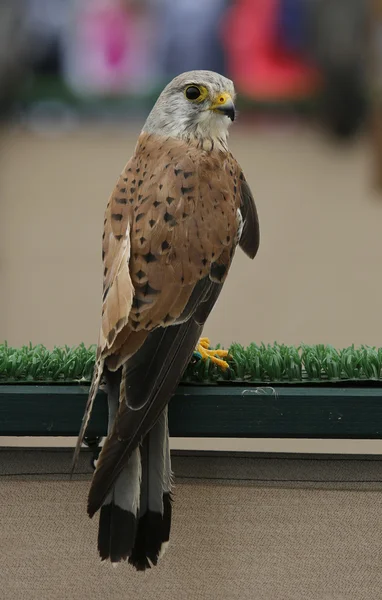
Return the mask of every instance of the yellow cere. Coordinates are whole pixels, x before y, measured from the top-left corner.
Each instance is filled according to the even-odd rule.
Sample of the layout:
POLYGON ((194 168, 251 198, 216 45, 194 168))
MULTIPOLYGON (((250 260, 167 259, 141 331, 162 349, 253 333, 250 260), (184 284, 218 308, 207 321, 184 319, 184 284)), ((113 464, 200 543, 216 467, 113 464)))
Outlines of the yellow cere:
POLYGON ((230 94, 227 92, 222 92, 217 95, 214 99, 213 103, 211 105, 211 109, 216 109, 224 105, 229 102, 232 102, 232 98, 230 94))

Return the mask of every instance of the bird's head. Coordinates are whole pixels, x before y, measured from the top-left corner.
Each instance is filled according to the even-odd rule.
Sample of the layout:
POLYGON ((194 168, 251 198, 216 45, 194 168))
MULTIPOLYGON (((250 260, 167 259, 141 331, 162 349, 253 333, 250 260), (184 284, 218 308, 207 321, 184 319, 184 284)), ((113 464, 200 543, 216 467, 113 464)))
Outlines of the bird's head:
POLYGON ((198 70, 184 73, 176 77, 164 88, 145 123, 144 132, 190 140, 194 139, 203 143, 212 143, 212 147, 216 145, 225 148, 228 135, 228 127, 235 118, 235 108, 234 104, 235 92, 232 81, 217 73, 209 71, 198 70))

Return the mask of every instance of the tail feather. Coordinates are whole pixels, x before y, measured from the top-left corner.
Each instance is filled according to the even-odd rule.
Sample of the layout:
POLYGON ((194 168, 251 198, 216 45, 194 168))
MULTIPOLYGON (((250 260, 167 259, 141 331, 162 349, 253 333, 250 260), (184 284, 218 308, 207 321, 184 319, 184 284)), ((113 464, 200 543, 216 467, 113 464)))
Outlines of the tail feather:
POLYGON ((111 492, 106 499, 100 511, 100 516, 98 538, 98 550, 102 560, 109 560, 114 563, 125 560, 131 555, 135 542, 137 532, 141 477, 141 461, 139 448, 136 448, 129 460, 127 465, 120 474, 111 492))
MULTIPOLYGON (((135 542, 138 520, 139 501, 142 469, 141 464, 140 449, 136 448, 105 500, 100 511, 98 538, 98 550, 102 561, 109 559, 113 563, 128 559, 130 555, 135 542)), ((109 411, 108 434, 111 431, 118 408, 121 382, 121 370, 112 373, 106 369, 105 374, 108 391, 108 405, 109 411)))
POLYGON ((124 510, 114 503, 105 504, 101 509, 100 514, 98 537, 98 550, 102 561, 110 559, 112 564, 127 559, 130 554, 135 540, 137 527, 137 517, 131 512, 124 510))
POLYGON ((168 546, 169 542, 171 527, 172 515, 172 511, 173 497, 171 492, 166 492, 163 496, 164 509, 163 518, 163 535, 162 542, 159 555, 159 559, 163 556, 168 546))
MULTIPOLYGON (((171 466, 170 443, 168 428, 168 415, 166 413, 167 429, 165 455, 164 487, 163 502, 163 539, 159 557, 163 555, 168 545, 170 536, 172 513, 172 505, 173 499, 172 495, 173 477, 171 466)), ((167 413, 167 407, 165 412, 167 413)))
POLYGON ((140 515, 136 539, 129 561, 137 570, 144 570, 156 564, 163 554, 169 539, 171 524, 171 474, 169 444, 167 410, 167 406, 155 425, 144 441, 142 451, 142 478, 140 515))

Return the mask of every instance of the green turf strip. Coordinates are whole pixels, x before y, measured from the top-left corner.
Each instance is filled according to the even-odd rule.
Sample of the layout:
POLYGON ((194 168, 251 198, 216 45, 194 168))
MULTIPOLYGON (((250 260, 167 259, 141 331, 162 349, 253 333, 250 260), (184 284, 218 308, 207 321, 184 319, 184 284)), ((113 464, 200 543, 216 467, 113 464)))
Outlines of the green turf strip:
MULTIPOLYGON (((207 383, 222 382, 287 383, 299 383, 351 381, 381 381, 382 349, 368 346, 350 347, 338 351, 330 345, 303 345, 298 347, 279 344, 258 345, 252 342, 247 348, 235 343, 230 346, 229 370, 223 371, 209 360, 205 362, 195 356, 190 363, 183 377, 183 382, 207 383)), ((0 345, 0 383, 26 383, 31 382, 42 383, 77 382, 88 383, 91 379, 95 354, 95 346, 86 347, 83 343, 75 347, 55 347, 52 351, 41 345, 32 345, 14 348, 5 343, 0 345)))

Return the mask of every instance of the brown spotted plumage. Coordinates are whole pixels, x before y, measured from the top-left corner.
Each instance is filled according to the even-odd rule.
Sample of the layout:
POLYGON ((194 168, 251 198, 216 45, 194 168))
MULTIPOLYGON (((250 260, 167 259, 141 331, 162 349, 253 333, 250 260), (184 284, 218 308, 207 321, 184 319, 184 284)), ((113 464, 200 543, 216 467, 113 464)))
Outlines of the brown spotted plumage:
MULTIPOLYGON (((240 206, 240 195, 234 189, 240 170, 233 157, 219 150, 208 153, 201 153, 196 146, 180 140, 168 139, 162 140, 155 135, 142 134, 138 142, 136 153, 124 170, 116 187, 106 212, 105 235, 103 246, 105 255, 104 262, 107 272, 104 280, 105 298, 105 315, 103 321, 103 331, 106 341, 117 325, 116 319, 110 323, 107 307, 115 304, 115 298, 110 296, 113 290, 111 285, 113 264, 116 255, 129 237, 131 250, 130 263, 130 275, 134 289, 134 302, 129 317, 127 325, 132 333, 142 330, 150 330, 159 325, 172 323, 181 314, 196 282, 209 274, 220 273, 219 282, 223 282, 227 274, 238 228, 237 210, 240 206), (155 166, 149 175, 144 167, 150 160, 155 166), (230 171, 234 171, 235 176, 231 178, 230 171), (223 266, 217 270, 216 265, 223 266)), ((125 331, 121 327, 120 332, 126 343, 125 331)))
MULTIPOLYGON (((170 492, 170 472, 164 468, 169 444, 156 470, 164 482, 157 511, 152 509, 156 501, 146 489, 147 498, 142 499, 141 480, 146 470, 144 455, 150 457, 150 440, 167 412, 163 412, 186 367, 202 331, 203 325, 217 298, 228 273, 237 243, 252 257, 256 254, 259 240, 257 215, 252 196, 239 166, 227 149, 224 137, 227 114, 232 118, 232 92, 227 94, 217 91, 218 99, 214 100, 212 83, 209 104, 202 110, 220 112, 215 116, 205 115, 193 134, 175 135, 170 128, 168 135, 150 124, 154 108, 138 141, 134 154, 123 171, 108 202, 105 217, 102 252, 104 265, 102 318, 96 365, 88 403, 75 454, 77 456, 100 380, 103 374, 108 382, 110 412, 109 434, 102 449, 90 489, 88 511, 91 516, 101 508, 99 547, 101 557, 116 562, 127 557, 139 569, 155 564, 166 538, 162 528, 169 524, 165 498, 170 492), (132 467, 136 470, 127 477, 125 486, 135 478, 139 487, 130 491, 129 500, 134 509, 125 506, 126 501, 117 498, 119 482, 132 467), (113 516, 117 523, 124 518, 133 528, 123 541, 112 527, 113 516), (147 529, 154 540, 152 548, 147 540, 147 529), (134 452, 139 452, 141 457, 133 460, 134 452), (204 128, 212 134, 203 136, 204 128), (153 526, 153 513, 158 517, 153 526), (145 455, 144 444, 149 444, 145 455)), ((182 99, 190 84, 181 81, 182 99)))

